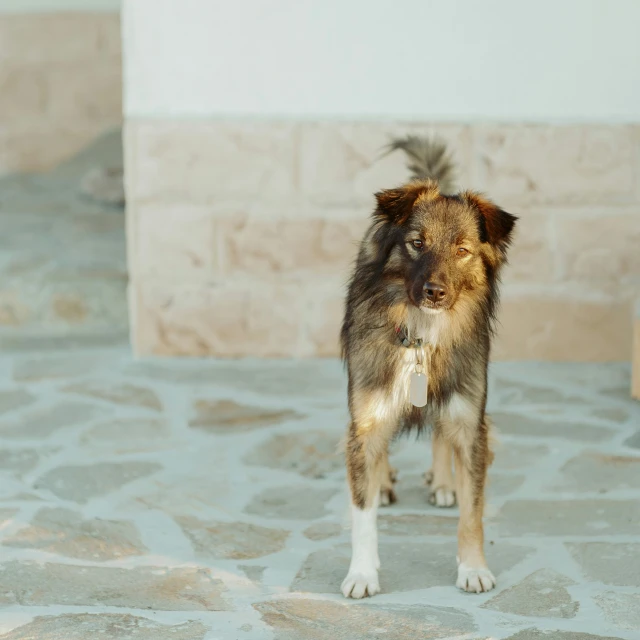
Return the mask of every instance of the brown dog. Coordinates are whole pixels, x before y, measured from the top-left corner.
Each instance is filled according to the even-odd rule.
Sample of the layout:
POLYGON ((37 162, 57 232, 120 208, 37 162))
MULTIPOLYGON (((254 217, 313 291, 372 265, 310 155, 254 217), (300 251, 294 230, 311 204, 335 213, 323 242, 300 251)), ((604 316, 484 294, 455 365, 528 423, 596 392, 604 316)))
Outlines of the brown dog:
POLYGON ((458 555, 458 588, 479 593, 493 588, 496 582, 486 563, 483 547, 483 511, 486 470, 491 461, 488 420, 485 414, 489 352, 498 299, 499 278, 516 218, 475 192, 452 194, 452 167, 443 144, 412 137, 394 142, 390 148, 406 151, 415 180, 403 186, 376 193, 377 207, 362 243, 348 293, 341 338, 349 379, 349 406, 351 417, 347 442, 347 467, 352 499, 352 561, 341 590, 345 596, 359 598, 379 592, 376 513, 378 504, 394 501, 393 474, 388 461, 388 447, 392 438, 402 431, 432 426, 433 464, 431 475, 431 502, 445 508, 459 502, 458 555), (455 488, 451 459, 455 462, 455 488))

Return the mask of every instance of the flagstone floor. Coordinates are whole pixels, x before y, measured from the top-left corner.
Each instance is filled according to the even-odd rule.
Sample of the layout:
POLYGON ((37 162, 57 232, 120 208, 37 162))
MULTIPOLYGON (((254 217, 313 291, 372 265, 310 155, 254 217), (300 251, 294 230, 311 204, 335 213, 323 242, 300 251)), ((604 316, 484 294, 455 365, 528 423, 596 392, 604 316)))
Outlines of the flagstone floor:
POLYGON ((51 350, 40 340, 37 352, 16 343, 0 362, 0 640, 92 640, 96 638, 198 640, 475 639, 552 640, 638 639, 640 631, 640 405, 628 399, 629 369, 622 365, 497 364, 492 367, 490 407, 502 435, 491 472, 486 521, 488 558, 499 583, 496 591, 480 595, 464 594, 454 588, 456 511, 429 506, 421 475, 429 466, 428 444, 408 438, 397 443, 392 458, 399 471, 398 504, 380 511, 382 593, 364 601, 346 601, 338 592, 348 564, 347 493, 339 442, 347 420, 343 371, 337 361, 134 361, 125 346, 94 349, 63 348, 58 339, 51 350))

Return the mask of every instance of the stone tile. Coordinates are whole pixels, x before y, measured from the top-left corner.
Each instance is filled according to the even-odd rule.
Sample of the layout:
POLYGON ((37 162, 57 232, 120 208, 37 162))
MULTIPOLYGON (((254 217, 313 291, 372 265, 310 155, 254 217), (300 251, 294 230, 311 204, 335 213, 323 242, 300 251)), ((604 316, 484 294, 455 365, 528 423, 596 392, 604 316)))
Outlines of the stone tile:
POLYGON ((53 605, 74 606, 106 606, 169 611, 229 611, 232 607, 222 598, 226 589, 221 581, 213 577, 208 569, 186 567, 174 568, 147 566, 129 569, 47 563, 43 564, 14 561, 0 565, 0 604, 7 606, 49 606, 53 605))
POLYGON ((301 475, 312 478, 322 478, 329 474, 344 469, 344 458, 338 448, 338 438, 321 431, 308 431, 303 433, 277 434, 248 453, 243 461, 247 464, 297 472, 301 475))
POLYGON ((594 635, 586 632, 563 631, 557 630, 547 631, 531 628, 519 632, 503 640, 624 640, 618 637, 594 635))
POLYGON ((175 443, 171 439, 171 431, 168 424, 165 420, 156 418, 115 418, 108 421, 100 422, 82 434, 80 438, 80 443, 87 447, 109 451, 116 454, 159 451, 174 447, 175 443))
POLYGON ((609 206, 613 203, 635 202, 634 151, 634 130, 629 126, 535 125, 482 125, 474 128, 475 142, 479 151, 484 175, 480 186, 505 207, 531 203, 548 204, 592 204, 599 203, 609 206))
MULTIPOLYGON (((39 462, 43 451, 36 449, 27 448, 23 449, 9 449, 5 448, 0 451, 0 470, 10 472, 19 477, 35 468, 39 462)), ((52 453, 49 449, 48 453, 52 453)))
POLYGON ((582 301, 578 299, 568 299, 566 295, 548 292, 543 295, 535 293, 528 294, 506 290, 501 298, 500 327, 492 352, 492 360, 541 360, 549 362, 620 362, 628 360, 631 347, 631 323, 630 304, 624 301, 608 302, 582 301), (605 335, 602 331, 603 325, 609 328, 605 335))
MULTIPOLYGON (((429 541, 393 543, 384 541, 380 545, 381 571, 380 578, 383 593, 403 592, 439 586, 451 586, 455 584, 456 570, 456 544, 453 540, 445 543, 437 543, 429 541)), ((331 549, 325 549, 311 553, 302 565, 291 586, 292 591, 320 593, 339 593, 340 585, 346 574, 349 566, 351 548, 349 544, 340 544, 331 549)), ((487 548, 487 559, 492 570, 499 580, 502 572, 512 568, 531 553, 533 549, 502 543, 498 543, 487 548)))
POLYGON ((1 636, 2 640, 28 640, 36 638, 43 640, 87 640, 91 638, 109 638, 113 640, 170 640, 203 640, 209 628, 199 621, 190 621, 174 625, 161 624, 146 618, 125 614, 102 613, 98 614, 81 613, 79 614, 64 614, 56 616, 36 616, 32 621, 1 636))
POLYGON ((308 539, 316 541, 323 540, 342 535, 347 530, 338 523, 326 521, 324 522, 318 522, 311 525, 303 531, 303 535, 308 539))
POLYGON ((504 497, 509 495, 521 487, 527 477, 523 475, 498 474, 489 469, 486 491, 489 499, 496 497, 504 497))
POLYGON ((100 414, 100 410, 92 405, 72 402, 62 402, 49 407, 25 412, 17 419, 10 422, 6 421, 0 428, 0 436, 19 439, 40 439, 49 437, 59 430, 80 425, 94 418, 100 414))
POLYGON ((189 426, 213 434, 225 434, 242 433, 263 427, 302 418, 302 415, 290 409, 282 409, 276 410, 247 405, 239 404, 231 400, 221 400, 213 401, 202 399, 195 401, 193 406, 194 414, 189 421, 189 426))
POLYGON ((618 628, 627 630, 636 631, 640 631, 640 593, 627 593, 605 592, 594 597, 595 602, 600 608, 604 614, 608 622, 618 628))
POLYGON ((500 433, 533 437, 557 437, 581 441, 598 442, 611 439, 614 434, 610 429, 585 423, 569 422, 562 418, 552 420, 533 418, 511 413, 497 412, 492 412, 491 417, 500 433))
POLYGON ((125 132, 126 153, 138 159, 130 169, 131 199, 137 202, 149 202, 203 204, 231 200, 236 204, 279 202, 292 197, 296 191, 297 127, 289 123, 234 121, 214 122, 149 120, 151 121, 129 123, 125 132))
POLYGON ((226 559, 243 560, 257 558, 281 551, 284 547, 290 532, 285 530, 264 527, 244 522, 205 522, 194 517, 183 516, 174 518, 194 546, 197 556, 206 559, 226 559))
POLYGON ((345 398, 347 386, 343 368, 340 362, 314 359, 300 360, 278 360, 256 359, 235 361, 232 366, 226 361, 211 359, 196 359, 182 360, 155 358, 151 360, 137 361, 124 368, 127 375, 169 382, 174 385, 187 385, 191 388, 203 387, 207 389, 214 387, 230 388, 236 391, 246 391, 289 399, 294 387, 298 396, 304 398, 318 398, 322 399, 340 397, 345 398))
POLYGON ((61 388, 62 391, 100 399, 116 404, 120 405, 140 407, 156 411, 162 411, 162 404, 156 394, 150 389, 127 383, 120 383, 118 384, 96 381, 78 383, 61 388))
POLYGON ((246 565, 239 565, 238 568, 242 570, 249 579, 256 583, 261 583, 263 576, 266 567, 262 566, 246 565))
POLYGON ((640 429, 624 441, 624 444, 629 447, 636 449, 640 449, 640 429))
POLYGON ((91 353, 82 353, 72 354, 66 353, 62 356, 57 354, 48 356, 32 357, 17 360, 13 368, 13 379, 20 382, 30 382, 81 377, 98 370, 109 361, 109 357, 101 357, 91 353))
POLYGON ((254 496, 244 510, 245 513, 270 518, 277 518, 297 520, 310 520, 322 517, 328 513, 325 505, 336 493, 335 489, 328 488, 324 489, 302 485, 285 485, 276 487, 271 487, 254 496))
MULTIPOLYGON (((378 516, 378 529, 380 534, 394 536, 424 536, 428 535, 443 536, 455 536, 457 532, 458 519, 452 517, 423 514, 392 514, 384 513, 378 516)), ((427 491, 425 486, 425 501, 427 491)))
POLYGON ((528 576, 520 582, 512 587, 503 591, 486 602, 482 607, 516 615, 549 618, 572 618, 576 616, 580 605, 578 601, 573 600, 566 587, 576 585, 574 581, 561 574, 549 569, 541 569, 528 576))
POLYGON ((398 605, 374 605, 354 606, 347 603, 322 600, 294 598, 280 598, 252 605, 261 615, 263 619, 274 631, 278 640, 299 640, 303 638, 311 640, 351 640, 355 638, 365 638, 362 631, 366 629, 366 640, 381 638, 388 640, 404 640, 408 638, 432 639, 459 636, 475 631, 476 627, 470 614, 456 608, 425 605, 404 606, 398 605))
POLYGON ((224 258, 224 271, 229 272, 242 272, 261 276, 266 273, 290 273, 294 270, 310 271, 314 273, 333 273, 343 276, 356 257, 360 241, 371 221, 363 215, 351 220, 322 217, 314 219, 271 219, 265 220, 234 216, 229 219, 218 221, 217 226, 224 258), (260 242, 255 242, 255 238, 260 238, 260 242))
POLYGON ((573 402, 583 403, 585 401, 578 396, 572 395, 567 395, 560 386, 556 387, 541 386, 529 384, 525 382, 508 380, 500 378, 495 381, 495 389, 500 395, 500 400, 501 404, 510 405, 519 405, 523 403, 530 404, 561 404, 573 402))
POLYGON ((75 465, 63 466, 53 469, 42 476, 35 482, 34 489, 47 489, 60 498, 83 504, 94 498, 106 495, 136 480, 147 477, 162 469, 161 465, 154 462, 131 461, 120 463, 100 462, 87 465, 75 465))
POLYGON ((640 489, 640 457, 608 455, 592 452, 588 452, 572 458, 560 469, 561 479, 555 483, 554 488, 563 491, 587 492, 592 491, 606 492, 618 489, 640 489))
POLYGON ((147 550, 141 541, 137 529, 131 522, 107 520, 99 518, 84 520, 80 514, 69 509, 44 507, 37 512, 28 527, 21 529, 14 535, 3 540, 2 544, 11 547, 31 549, 41 549, 54 554, 86 560, 99 561, 113 560, 124 557, 143 555, 147 550))
POLYGON ((576 561, 581 567, 586 578, 593 581, 599 581, 607 585, 620 586, 640 587, 640 543, 587 542, 575 543, 567 542, 567 547, 576 561))
POLYGON ((625 215, 614 215, 607 211, 600 215, 594 215, 587 218, 583 215, 561 217, 557 215, 554 219, 557 237, 563 238, 562 251, 558 254, 563 275, 566 280, 583 282, 593 287, 618 287, 621 281, 632 281, 640 271, 640 257, 637 250, 640 242, 639 207, 625 215), (596 239, 606 238, 606 250, 596 239))
POLYGON ((23 407, 33 404, 35 397, 30 393, 25 390, 17 389, 13 390, 0 391, 0 414, 4 414, 23 407))
POLYGON ((528 535, 539 536, 579 536, 640 534, 640 505, 637 501, 607 500, 523 500, 505 502, 496 521, 501 535, 515 536, 528 535))
POLYGON ((629 412, 618 407, 595 407, 589 412, 593 417, 615 423, 624 423, 628 421, 630 417, 629 412))
POLYGON ((538 461, 548 455, 550 450, 546 445, 528 445, 511 442, 507 443, 499 442, 495 449, 495 458, 489 474, 492 475, 492 469, 500 470, 520 470, 534 466, 538 461))

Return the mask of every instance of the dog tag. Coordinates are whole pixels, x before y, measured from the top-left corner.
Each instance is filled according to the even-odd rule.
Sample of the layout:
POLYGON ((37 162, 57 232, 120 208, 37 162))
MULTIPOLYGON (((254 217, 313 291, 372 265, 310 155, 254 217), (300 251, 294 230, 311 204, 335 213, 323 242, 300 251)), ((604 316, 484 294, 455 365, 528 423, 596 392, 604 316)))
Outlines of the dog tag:
POLYGON ((424 407, 427 403, 427 393, 428 379, 425 373, 412 372, 411 376, 410 385, 410 400, 413 405, 417 407, 424 407))

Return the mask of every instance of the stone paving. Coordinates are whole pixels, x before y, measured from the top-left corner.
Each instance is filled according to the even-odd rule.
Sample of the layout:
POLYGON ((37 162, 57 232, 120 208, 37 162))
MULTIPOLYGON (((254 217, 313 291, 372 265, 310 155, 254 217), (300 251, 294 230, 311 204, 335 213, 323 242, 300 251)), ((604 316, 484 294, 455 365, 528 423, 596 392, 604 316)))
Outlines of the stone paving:
POLYGON ((492 367, 490 406, 502 435, 491 472, 486 514, 487 556, 499 583, 495 592, 479 595, 461 593, 454 587, 456 511, 430 507, 421 475, 430 466, 427 443, 409 438, 397 442, 391 460, 400 470, 397 504, 380 512, 381 594, 362 602, 346 601, 338 592, 349 560, 348 497, 339 445, 347 419, 344 374, 338 361, 134 361, 124 347, 38 352, 13 350, 0 362, 0 640, 89 640, 96 638, 171 640, 340 640, 381 639, 638 640, 640 630, 640 405, 628 399, 629 371, 626 365, 497 364, 492 367))

